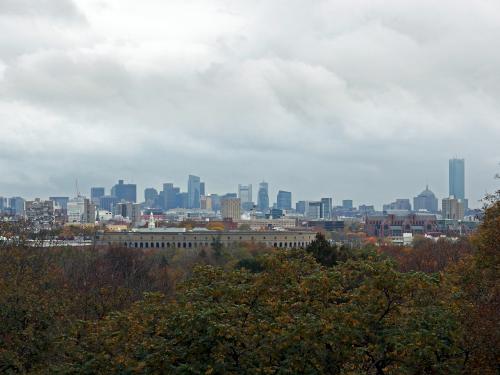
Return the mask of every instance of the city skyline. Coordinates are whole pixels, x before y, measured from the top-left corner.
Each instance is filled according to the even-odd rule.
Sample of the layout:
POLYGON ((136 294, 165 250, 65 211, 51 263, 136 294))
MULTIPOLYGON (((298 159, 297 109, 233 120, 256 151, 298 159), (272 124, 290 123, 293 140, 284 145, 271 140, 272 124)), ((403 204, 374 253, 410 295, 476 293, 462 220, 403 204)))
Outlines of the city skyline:
MULTIPOLYGON (((279 187, 274 187, 271 192, 276 191, 273 199, 273 193, 269 194, 269 182, 263 181, 259 183, 259 190, 256 197, 252 197, 252 184, 238 184, 237 190, 211 191, 209 187, 205 192, 205 184, 199 176, 189 174, 185 189, 175 182, 162 183, 163 191, 167 190, 167 196, 158 195, 162 190, 150 185, 141 189, 132 180, 125 183, 121 178, 109 188, 93 186, 89 188, 90 194, 75 190, 75 196, 81 196, 93 199, 95 194, 119 201, 145 202, 153 201, 147 197, 154 193, 156 198, 169 201, 166 207, 172 207, 176 192, 186 196, 186 208, 200 208, 200 197, 214 194, 221 197, 225 194, 229 194, 239 198, 245 197, 241 200, 242 209, 249 210, 251 206, 244 204, 253 202, 259 208, 260 195, 263 185, 267 193, 268 207, 275 205, 279 208, 289 207, 296 208, 294 203, 330 199, 329 206, 342 206, 346 199, 354 202, 354 206, 362 206, 366 204, 373 204, 377 210, 396 209, 405 209, 413 207, 411 201, 416 205, 415 200, 420 196, 434 193, 427 183, 424 192, 407 197, 400 195, 393 199, 397 202, 392 203, 388 200, 380 205, 368 200, 356 201, 351 198, 339 198, 334 194, 325 194, 321 197, 316 197, 292 199, 293 191, 286 191, 279 187), (192 197, 196 190, 196 198, 192 197), (193 205, 193 198, 197 203, 193 205), (280 198, 285 200, 280 203, 280 198), (200 191, 200 185, 202 190, 203 195, 200 191)), ((423 203, 422 201, 418 204, 425 206, 429 204, 434 207, 440 199, 454 197, 465 201, 465 208, 481 208, 480 204, 468 206, 468 198, 463 189, 467 181, 464 171, 466 163, 464 159, 453 158, 449 159, 448 178, 449 193, 441 197, 436 196, 436 203, 423 203), (453 194, 458 185, 459 194, 453 194), (457 167, 459 172, 457 176, 457 167)), ((43 197, 38 195, 28 197, 28 199, 43 197)), ((78 190, 78 180, 74 187, 78 190)), ((436 211, 435 207, 429 211, 436 211)), ((70 193, 67 197, 73 197, 70 193)), ((57 194, 60 196, 65 194, 57 194)))
POLYGON ((285 1, 266 2, 256 6, 252 1, 199 1, 63 0, 45 2, 29 1, 0 1, 0 192, 5 196, 72 195, 74 180, 78 178, 86 192, 92 186, 111 186, 119 178, 138 183, 138 191, 170 181, 184 187, 186 174, 200 175, 212 192, 235 191, 239 183, 270 181, 270 197, 273 201, 279 189, 291 190, 296 200, 332 196, 338 202, 343 199, 380 206, 397 198, 412 198, 428 184, 440 199, 448 195, 447 165, 443 162, 455 155, 467 160, 465 189, 471 207, 479 206, 478 200, 497 189, 500 155, 498 144, 500 137, 499 79, 500 51, 493 47, 500 42, 500 4, 485 0, 470 2, 389 1, 329 2, 295 1, 292 7, 285 1))

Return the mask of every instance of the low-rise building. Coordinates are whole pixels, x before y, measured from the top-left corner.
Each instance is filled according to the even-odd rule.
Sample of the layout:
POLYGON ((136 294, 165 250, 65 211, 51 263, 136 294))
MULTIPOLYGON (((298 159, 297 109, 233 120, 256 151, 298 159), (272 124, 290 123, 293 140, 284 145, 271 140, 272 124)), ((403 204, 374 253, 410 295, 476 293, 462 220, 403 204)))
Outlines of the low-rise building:
POLYGON ((435 232, 437 229, 436 215, 414 213, 401 216, 392 214, 386 215, 381 215, 367 216, 365 223, 365 231, 368 236, 385 237, 401 237, 403 233, 422 234, 430 232, 435 232))
POLYGON ((263 232, 253 231, 211 231, 207 230, 199 231, 187 231, 182 228, 141 228, 133 231, 121 232, 98 232, 96 237, 97 245, 104 246, 123 246, 131 248, 198 248, 209 247, 214 241, 218 241, 224 246, 230 246, 236 243, 247 242, 251 242, 263 244, 271 247, 282 248, 291 248, 304 247, 310 244, 315 238, 316 233, 313 231, 267 231, 263 232))
POLYGON ((51 227, 54 223, 54 202, 50 200, 41 200, 39 197, 34 200, 25 202, 25 216, 28 221, 32 223, 37 227, 42 228, 47 228, 51 227))

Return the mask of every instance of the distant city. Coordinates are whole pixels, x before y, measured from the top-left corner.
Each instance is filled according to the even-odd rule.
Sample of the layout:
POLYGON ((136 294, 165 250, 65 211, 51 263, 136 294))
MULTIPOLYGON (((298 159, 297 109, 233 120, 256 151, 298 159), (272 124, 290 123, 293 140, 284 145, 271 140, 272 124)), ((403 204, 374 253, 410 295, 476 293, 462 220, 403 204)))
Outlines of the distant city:
POLYGON ((346 199, 335 205, 333 197, 320 197, 316 200, 301 200, 294 203, 292 191, 279 190, 274 200, 269 195, 269 183, 264 181, 258 184, 257 189, 251 184, 239 184, 236 191, 223 194, 208 194, 206 185, 199 176, 189 175, 187 179, 187 192, 167 181, 161 188, 147 187, 142 198, 138 200, 137 185, 120 180, 108 191, 103 187, 92 187, 89 197, 77 191, 75 197, 55 196, 44 199, 25 200, 21 197, 0 198, 0 210, 3 220, 26 219, 43 229, 56 225, 113 225, 123 228, 146 226, 152 216, 159 225, 166 223, 179 223, 188 220, 202 224, 219 221, 223 222, 226 229, 237 229, 242 226, 253 230, 270 229, 288 229, 300 227, 320 227, 327 230, 343 229, 347 226, 358 223, 363 225, 365 234, 377 237, 401 237, 403 233, 420 234, 442 234, 451 231, 465 232, 474 228, 478 220, 479 210, 469 210, 465 190, 465 159, 449 159, 449 195, 439 200, 428 185, 411 200, 407 198, 400 198, 383 205, 382 211, 377 211, 373 205, 365 204, 356 206, 352 199, 346 199))

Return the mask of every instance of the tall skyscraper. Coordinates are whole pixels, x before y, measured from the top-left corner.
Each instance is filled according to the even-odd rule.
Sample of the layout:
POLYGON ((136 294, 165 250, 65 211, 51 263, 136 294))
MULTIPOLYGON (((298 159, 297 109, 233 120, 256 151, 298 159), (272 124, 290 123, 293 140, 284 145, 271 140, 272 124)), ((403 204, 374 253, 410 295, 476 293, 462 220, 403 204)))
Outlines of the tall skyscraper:
POLYGON ((123 180, 118 180, 118 184, 114 185, 111 191, 111 195, 115 197, 120 201, 130 202, 134 203, 137 201, 136 184, 125 184, 123 180))
POLYGON ((252 186, 251 184, 245 185, 239 184, 238 187, 238 197, 240 198, 241 204, 242 209, 247 210, 247 211, 252 209, 253 207, 252 194, 252 186))
POLYGON ((99 199, 99 206, 100 210, 109 211, 107 212, 112 212, 117 203, 119 203, 119 199, 117 197, 113 196, 104 196, 99 199))
POLYGON ((333 208, 333 199, 328 197, 326 198, 321 198, 322 207, 322 218, 330 220, 331 218, 332 220, 333 212, 332 214, 333 208))
POLYGON ((306 206, 306 201, 299 201, 297 202, 296 203, 296 212, 299 214, 305 214, 306 206))
POLYGON ((13 214, 17 216, 24 216, 24 209, 25 201, 23 198, 19 197, 11 197, 13 198, 9 198, 9 205, 11 209, 13 214))
POLYGON ((99 201, 101 197, 105 196, 105 188, 103 187, 92 187, 91 190, 91 200, 95 205, 99 205, 99 201))
POLYGON ((257 207, 258 205, 258 210, 262 212, 267 212, 269 208, 269 200, 268 187, 268 183, 266 182, 261 182, 259 185, 258 198, 257 207))
POLYGON ((200 177, 192 175, 189 175, 188 180, 188 208, 200 208, 200 194, 201 188, 200 183, 201 185, 200 177))
POLYGON ((464 159, 453 158, 449 160, 449 195, 461 200, 465 199, 465 176, 464 159))
POLYGON ((284 191, 280 190, 277 195, 277 208, 281 210, 291 210, 292 206, 292 193, 287 191, 284 191))
POLYGON ((164 183, 163 186, 163 200, 162 207, 166 210, 167 210, 179 207, 177 204, 176 196, 179 191, 174 187, 173 183, 164 183))
POLYGON ((147 207, 153 208, 157 206, 158 202, 158 191, 154 188, 146 188, 144 192, 145 202, 147 207))

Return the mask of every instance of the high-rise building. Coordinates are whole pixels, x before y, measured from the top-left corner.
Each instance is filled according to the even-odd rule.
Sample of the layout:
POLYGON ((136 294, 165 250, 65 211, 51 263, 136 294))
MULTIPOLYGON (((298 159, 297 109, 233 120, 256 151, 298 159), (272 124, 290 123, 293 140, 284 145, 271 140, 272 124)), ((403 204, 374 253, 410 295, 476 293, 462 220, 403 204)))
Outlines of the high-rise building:
POLYGON ((192 175, 189 175, 188 180, 188 203, 187 208, 200 208, 200 204, 201 188, 200 183, 201 185, 200 177, 192 175))
POLYGON ((299 214, 305 214, 306 210, 306 201, 298 201, 296 204, 296 212, 299 214))
POLYGON ((113 210, 117 203, 119 203, 119 199, 117 197, 113 196, 104 196, 99 199, 99 208, 106 211, 113 212, 113 210))
POLYGON ((114 215, 121 216, 129 220, 134 226, 138 225, 141 221, 141 204, 136 204, 129 202, 121 202, 116 205, 114 209, 114 215))
POLYGON ((212 210, 212 197, 210 196, 201 195, 200 201, 201 209, 208 210, 212 210))
POLYGON ((238 198, 239 196, 241 202, 241 206, 243 210, 248 211, 252 209, 253 208, 252 191, 252 185, 250 184, 246 185, 240 184, 238 186, 238 198))
POLYGON ((305 204, 305 216, 309 219, 319 219, 323 218, 322 215, 323 214, 322 209, 322 202, 318 201, 306 201, 305 204))
POLYGON ((384 204, 383 206, 383 210, 385 211, 392 210, 402 210, 411 211, 411 207, 410 200, 405 198, 406 199, 396 199, 396 201, 388 204, 384 204))
POLYGON ((211 198, 212 210, 217 212, 221 210, 221 199, 219 195, 217 194, 211 194, 210 197, 211 198))
POLYGON ((222 198, 221 201, 221 214, 223 219, 228 219, 237 220, 241 219, 241 203, 239 198, 222 198))
POLYGON ((69 200, 67 206, 67 212, 68 222, 70 223, 91 224, 95 223, 96 215, 96 209, 94 204, 87 198, 80 196, 74 198, 69 200))
POLYGON ((343 200, 342 203, 342 208, 346 210, 352 210, 353 208, 353 200, 343 200))
POLYGON ((118 184, 114 185, 111 191, 111 195, 115 197, 120 201, 136 203, 137 199, 136 184, 125 184, 123 180, 118 180, 118 184))
POLYGON ((361 215, 366 215, 373 214, 375 211, 375 209, 373 205, 367 205, 363 204, 358 206, 358 210, 361 215))
POLYGON ((146 206, 150 208, 154 208, 157 207, 158 201, 158 191, 154 188, 146 188, 144 191, 145 202, 146 206))
POLYGON ((183 209, 189 208, 189 196, 187 192, 182 192, 178 191, 176 194, 176 204, 175 208, 185 208, 183 209))
POLYGON ((281 210, 291 210, 292 206, 292 194, 291 192, 279 190, 278 194, 277 195, 277 208, 281 210))
POLYGON ((59 206, 58 207, 63 210, 67 210, 68 200, 69 202, 69 197, 49 197, 49 200, 53 201, 55 206, 59 206))
POLYGON ((91 202, 98 206, 101 197, 105 196, 105 188, 103 187, 92 187, 91 190, 91 202))
POLYGON ((265 213, 269 210, 269 202, 268 183, 266 182, 262 182, 259 184, 258 199, 257 204, 258 210, 265 213))
POLYGON ((204 195, 202 196, 206 195, 205 188, 205 182, 200 182, 200 196, 201 196, 204 195))
POLYGON ((438 200, 433 192, 426 186, 426 189, 420 193, 417 197, 414 197, 413 202, 414 210, 417 211, 424 210, 429 212, 434 213, 438 211, 438 200))
POLYGON ((163 198, 162 207, 166 210, 168 210, 179 207, 177 204, 176 195, 179 193, 180 189, 174 187, 173 183, 164 183, 163 186, 163 198))
POLYGON ((332 219, 333 213, 333 199, 329 197, 325 197, 327 198, 321 198, 322 207, 322 218, 329 220, 332 219))
POLYGON ((464 218, 465 212, 465 208, 464 201, 458 198, 452 197, 442 199, 442 215, 444 219, 461 220, 464 218))
POLYGON ((449 195, 461 200, 465 199, 465 176, 464 159, 453 158, 449 160, 449 195))
POLYGON ((8 208, 8 199, 4 197, 0 197, 0 212, 8 208))
POLYGON ((25 201, 23 198, 19 197, 11 197, 13 198, 9 198, 9 206, 11 210, 13 215, 18 216, 24 216, 25 206, 25 201))

